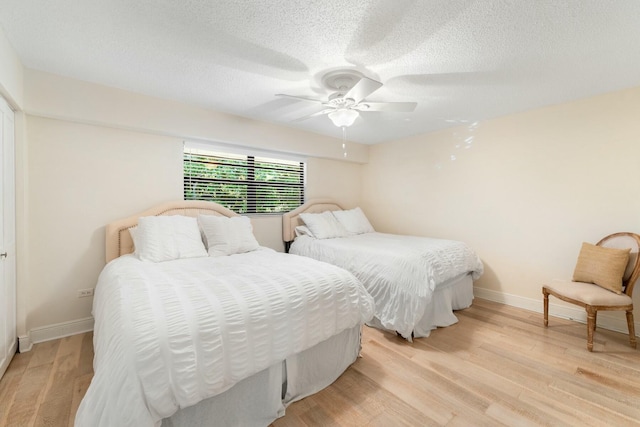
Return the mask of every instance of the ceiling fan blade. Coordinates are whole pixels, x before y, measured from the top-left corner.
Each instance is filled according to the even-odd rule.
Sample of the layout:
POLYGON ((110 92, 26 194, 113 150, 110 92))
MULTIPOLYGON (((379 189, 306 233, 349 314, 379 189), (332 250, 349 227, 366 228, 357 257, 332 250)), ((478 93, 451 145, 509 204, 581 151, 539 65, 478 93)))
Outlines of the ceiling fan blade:
POLYGON ((499 85, 509 84, 508 76, 504 75, 497 71, 468 71, 466 72, 458 72, 408 75, 396 76, 385 81, 385 88, 395 93, 414 96, 425 88, 429 88, 434 91, 441 90, 442 92, 449 91, 453 88, 462 87, 488 87, 499 85))
POLYGON ((381 87, 383 83, 367 78, 368 77, 363 77, 349 91, 345 94, 344 98, 348 98, 353 99, 355 103, 357 103, 381 87))
POLYGON ((322 115, 328 114, 336 110, 333 108, 327 108, 315 113, 308 115, 292 120, 292 122, 302 121, 311 118, 322 115))
POLYGON ((311 98, 301 96, 297 96, 285 94, 277 94, 274 96, 290 98, 298 100, 302 100, 304 101, 318 103, 322 104, 326 104, 326 102, 322 100, 311 98))
POLYGON ((344 55, 347 62, 355 65, 369 68, 373 66, 388 63, 406 56, 420 63, 423 59, 422 47, 435 36, 467 11, 473 7, 473 1, 445 1, 396 0, 385 2, 358 2, 365 4, 361 20, 348 45, 344 55), (420 28, 419 34, 413 31, 407 31, 408 28, 420 28))
POLYGON ((363 112, 370 111, 398 112, 411 112, 415 110, 417 103, 415 102, 364 102, 353 108, 363 112))

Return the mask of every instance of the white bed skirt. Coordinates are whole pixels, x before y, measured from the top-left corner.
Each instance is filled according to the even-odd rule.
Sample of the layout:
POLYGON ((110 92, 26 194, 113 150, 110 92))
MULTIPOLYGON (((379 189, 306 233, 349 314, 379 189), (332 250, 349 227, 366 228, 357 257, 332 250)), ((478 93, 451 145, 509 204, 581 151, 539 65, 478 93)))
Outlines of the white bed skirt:
POLYGON ((287 405, 317 392, 332 384, 357 358, 361 348, 361 326, 346 330, 330 339, 320 343, 308 350, 287 359, 286 364, 287 385, 284 400, 287 405))
MULTIPOLYGON (((423 337, 429 337, 430 331, 440 327, 446 327, 455 324, 458 320, 453 311, 470 307, 474 298, 473 293, 473 280, 471 274, 466 274, 437 285, 433 293, 431 302, 426 308, 424 315, 415 327, 413 332, 414 338, 423 337)), ((379 318, 375 317, 366 325, 380 329, 386 330, 378 319, 379 318)))
POLYGON ((226 392, 179 411, 171 417, 162 420, 162 427, 207 426, 267 426, 276 419, 284 415, 286 405, 320 391, 335 381, 357 358, 360 351, 361 326, 358 325, 326 340, 307 350, 291 357, 282 363, 278 363, 238 383, 226 392))
POLYGON ((267 426, 274 420, 283 415, 285 409, 281 397, 281 392, 283 373, 283 363, 278 363, 238 383, 234 387, 219 395, 200 402, 193 406, 179 410, 173 416, 162 420, 162 427, 193 426, 267 426))

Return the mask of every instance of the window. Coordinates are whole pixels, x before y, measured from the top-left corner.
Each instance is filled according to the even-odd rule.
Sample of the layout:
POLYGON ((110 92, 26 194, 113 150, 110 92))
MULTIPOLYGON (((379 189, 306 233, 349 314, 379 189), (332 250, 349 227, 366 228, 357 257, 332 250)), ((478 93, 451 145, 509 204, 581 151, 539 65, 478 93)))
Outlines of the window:
POLYGON ((203 200, 216 202, 240 214, 255 213, 263 214, 289 212, 304 203, 304 187, 305 163, 297 160, 288 160, 259 156, 219 152, 214 149, 203 149, 201 144, 194 147, 185 144, 183 159, 184 177, 184 200, 203 200))

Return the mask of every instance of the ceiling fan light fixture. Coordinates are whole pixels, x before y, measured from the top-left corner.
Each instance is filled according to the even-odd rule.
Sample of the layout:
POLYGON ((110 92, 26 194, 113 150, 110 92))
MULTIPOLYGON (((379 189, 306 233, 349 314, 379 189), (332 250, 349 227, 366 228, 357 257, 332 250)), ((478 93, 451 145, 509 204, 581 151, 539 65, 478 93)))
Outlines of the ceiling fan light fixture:
POLYGON ((335 126, 340 127, 347 127, 351 126, 359 115, 358 111, 351 109, 342 108, 334 111, 328 114, 329 119, 332 121, 335 126))

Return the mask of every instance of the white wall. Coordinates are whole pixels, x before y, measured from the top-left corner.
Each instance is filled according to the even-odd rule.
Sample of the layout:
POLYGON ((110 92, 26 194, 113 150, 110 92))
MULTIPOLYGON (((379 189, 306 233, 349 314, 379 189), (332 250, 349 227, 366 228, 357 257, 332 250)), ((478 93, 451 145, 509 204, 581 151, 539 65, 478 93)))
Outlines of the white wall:
POLYGON ((24 70, 21 62, 6 37, 2 28, 0 26, 0 93, 9 103, 15 109, 21 107, 23 102, 23 76, 24 70))
POLYGON ((16 258, 17 276, 17 307, 16 318, 18 334, 26 330, 26 309, 27 303, 25 294, 20 287, 21 278, 25 276, 28 270, 26 258, 20 254, 23 249, 27 233, 26 219, 23 214, 27 203, 25 196, 25 189, 27 184, 25 176, 26 152, 26 123, 24 114, 21 110, 24 102, 24 68, 19 58, 5 36, 4 31, 0 27, 0 95, 6 99, 15 111, 15 115, 16 199, 16 246, 17 254, 16 258))
MULTIPOLYGON (((138 116, 139 123, 130 123, 125 126, 109 112, 108 102, 114 110, 120 107, 120 102, 130 98, 139 105, 148 103, 147 108, 165 107, 162 101, 101 87, 94 92, 85 92, 86 83, 63 81, 77 111, 64 110, 71 100, 54 98, 63 95, 45 86, 37 73, 29 72, 30 77, 36 76, 37 83, 31 87, 31 80, 27 79, 26 120, 28 150, 26 171, 28 208, 24 212, 29 233, 23 243, 20 255, 27 260, 29 267, 19 282, 19 291, 25 296, 27 303, 23 310, 26 321, 19 333, 22 337, 21 348, 28 343, 29 333, 35 341, 46 339, 61 331, 74 333, 90 325, 91 298, 77 298, 77 289, 93 288, 104 263, 104 225, 114 220, 131 215, 163 202, 182 199, 182 153, 184 124, 191 120, 207 131, 199 135, 214 140, 216 129, 200 123, 211 118, 206 115, 194 118, 192 107, 174 103, 172 114, 155 124, 138 116), (96 105, 103 102, 104 116, 99 122, 79 113, 81 105, 96 105), (108 126, 108 119, 112 119, 117 122, 108 126), (92 95, 104 97, 95 100, 92 95), (33 90, 36 85, 43 91, 33 90), (163 129, 153 128, 161 124, 163 129)), ((310 197, 335 197, 345 204, 354 206, 359 203, 361 164, 333 159, 309 157, 307 169, 307 192, 310 197)), ((304 133, 259 123, 235 129, 244 143, 248 140, 242 130, 248 126, 265 127, 262 134, 268 141, 282 137, 294 152, 333 156, 332 140, 311 135, 306 139, 304 133)), ((259 243, 282 251, 282 216, 253 216, 254 231, 259 243)), ((366 157, 367 146, 353 149, 366 157)), ((334 157, 342 156, 340 141, 335 140, 338 151, 334 157)), ((57 79, 47 75, 45 80, 60 83, 57 79)), ((250 142, 261 143, 255 134, 250 142)), ((133 108, 130 113, 136 118, 136 112, 133 108)))
MULTIPOLYGON (((570 103, 501 118, 470 126, 460 127, 371 147, 369 164, 363 166, 362 204, 375 227, 381 230, 464 240, 477 251, 485 263, 486 273, 476 284, 478 293, 500 294, 533 302, 542 309, 541 284, 552 278, 570 278, 582 241, 595 242, 606 234, 619 231, 640 232, 640 200, 638 196, 640 147, 640 87, 570 103)), ((640 292, 635 292, 636 320, 640 320, 640 292)), ((618 316, 625 330, 624 316, 618 316)))

